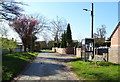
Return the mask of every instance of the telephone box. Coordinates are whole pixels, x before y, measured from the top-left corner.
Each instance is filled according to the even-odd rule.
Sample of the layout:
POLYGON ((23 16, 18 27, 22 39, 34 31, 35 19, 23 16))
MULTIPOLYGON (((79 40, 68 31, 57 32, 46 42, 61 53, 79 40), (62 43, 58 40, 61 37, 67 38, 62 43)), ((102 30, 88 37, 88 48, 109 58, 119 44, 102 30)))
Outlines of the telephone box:
POLYGON ((84 61, 91 60, 94 58, 94 39, 92 38, 84 38, 86 39, 82 39, 82 43, 81 54, 82 59, 86 60, 84 61))

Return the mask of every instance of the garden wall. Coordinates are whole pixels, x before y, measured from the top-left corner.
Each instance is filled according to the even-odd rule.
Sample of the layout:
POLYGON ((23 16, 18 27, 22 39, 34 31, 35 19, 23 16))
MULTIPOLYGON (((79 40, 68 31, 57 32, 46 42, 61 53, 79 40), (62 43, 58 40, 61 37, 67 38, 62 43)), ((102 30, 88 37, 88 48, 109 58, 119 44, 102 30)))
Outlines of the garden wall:
MULTIPOLYGON (((104 54, 106 54, 105 52, 103 55, 101 55, 95 54, 94 60, 99 61, 105 61, 102 59, 105 58, 108 62, 117 63, 119 63, 120 65, 120 59, 119 61, 120 57, 120 47, 119 49, 117 48, 110 48, 109 50, 108 57, 107 55, 104 57, 104 54)), ((61 54, 75 54, 76 53, 76 57, 80 57, 81 59, 81 48, 76 48, 76 52, 75 52, 75 48, 61 48, 53 47, 52 50, 53 52, 57 52, 61 54)))
POLYGON ((52 48, 53 53, 54 52, 57 52, 63 54, 74 54, 74 48, 59 48, 56 47, 52 48))
POLYGON ((52 47, 52 51, 55 52, 56 52, 57 47, 52 47))
POLYGON ((81 48, 76 48, 76 57, 80 57, 81 59, 81 48))

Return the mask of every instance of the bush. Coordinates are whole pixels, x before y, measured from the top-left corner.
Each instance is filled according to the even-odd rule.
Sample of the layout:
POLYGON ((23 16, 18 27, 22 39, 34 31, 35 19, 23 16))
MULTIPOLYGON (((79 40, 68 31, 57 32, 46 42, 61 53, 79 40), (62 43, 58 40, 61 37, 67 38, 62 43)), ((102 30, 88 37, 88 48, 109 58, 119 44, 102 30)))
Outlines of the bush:
POLYGON ((97 65, 102 66, 108 66, 112 65, 116 65, 118 64, 114 64, 109 62, 97 62, 97 65))
POLYGON ((95 47, 100 47, 105 46, 110 47, 111 43, 109 42, 95 42, 95 47))

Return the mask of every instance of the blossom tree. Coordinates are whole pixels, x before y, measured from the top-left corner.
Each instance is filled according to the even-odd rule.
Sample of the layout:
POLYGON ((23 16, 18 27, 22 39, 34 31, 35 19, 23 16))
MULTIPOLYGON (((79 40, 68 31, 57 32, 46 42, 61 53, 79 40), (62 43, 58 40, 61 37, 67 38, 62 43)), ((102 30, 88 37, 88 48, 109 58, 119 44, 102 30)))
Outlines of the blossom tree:
POLYGON ((37 39, 36 34, 42 31, 45 26, 46 28, 46 23, 44 18, 42 17, 41 16, 39 20, 32 16, 27 16, 23 15, 22 17, 17 17, 13 20, 12 24, 8 24, 19 34, 19 36, 21 39, 24 46, 24 50, 26 53, 26 48, 30 48, 28 49, 33 50, 34 46, 34 43, 36 39, 37 39))

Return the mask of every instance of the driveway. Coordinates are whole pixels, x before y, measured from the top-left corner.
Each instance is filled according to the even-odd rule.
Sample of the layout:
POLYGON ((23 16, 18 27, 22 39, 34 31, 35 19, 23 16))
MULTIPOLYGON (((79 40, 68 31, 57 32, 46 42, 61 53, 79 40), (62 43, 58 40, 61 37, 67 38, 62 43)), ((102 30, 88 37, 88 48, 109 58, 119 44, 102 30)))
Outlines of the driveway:
POLYGON ((71 61, 71 59, 74 59, 75 57, 75 55, 67 55, 56 53, 51 52, 49 51, 50 52, 46 51, 48 52, 43 52, 39 53, 35 60, 27 66, 23 73, 21 74, 16 78, 14 79, 18 81, 16 82, 19 82, 19 80, 79 80, 74 73, 71 72, 67 63, 71 61))

